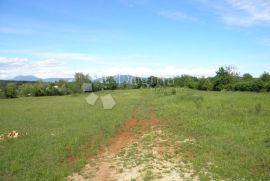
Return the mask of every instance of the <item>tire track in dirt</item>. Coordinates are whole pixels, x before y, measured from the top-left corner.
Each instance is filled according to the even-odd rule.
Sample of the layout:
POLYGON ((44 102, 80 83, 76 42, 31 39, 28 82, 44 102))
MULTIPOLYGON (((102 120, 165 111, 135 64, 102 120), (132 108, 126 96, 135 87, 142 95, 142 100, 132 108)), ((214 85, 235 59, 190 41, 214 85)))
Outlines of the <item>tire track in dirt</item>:
POLYGON ((120 131, 112 138, 107 146, 102 146, 96 157, 90 159, 88 164, 78 173, 74 173, 66 179, 68 180, 77 181, 95 180, 96 181, 114 181, 119 180, 124 181, 133 180, 166 180, 170 181, 175 180, 198 180, 198 177, 194 173, 192 166, 188 163, 183 163, 182 158, 183 154, 176 154, 177 148, 184 144, 192 144, 192 141, 179 142, 173 142, 162 130, 162 126, 157 116, 153 111, 149 113, 149 119, 139 121, 136 118, 136 109, 132 115, 124 124, 120 129, 120 131))

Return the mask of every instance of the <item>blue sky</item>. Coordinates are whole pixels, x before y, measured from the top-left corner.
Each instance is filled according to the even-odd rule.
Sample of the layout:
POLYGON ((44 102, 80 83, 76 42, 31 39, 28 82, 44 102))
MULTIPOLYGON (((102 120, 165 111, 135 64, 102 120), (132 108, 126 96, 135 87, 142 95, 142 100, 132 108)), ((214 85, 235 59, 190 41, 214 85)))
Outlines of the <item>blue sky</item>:
POLYGON ((0 0, 0 79, 7 79, 19 75, 35 75, 42 78, 53 77, 72 77, 75 72, 89 73, 93 77, 99 77, 103 75, 128 74, 142 76, 154 75, 161 76, 171 76, 185 74, 200 76, 209 76, 214 75, 219 66, 234 65, 239 73, 244 73, 248 72, 257 77, 265 71, 270 71, 270 0, 222 0, 218 1, 208 0, 87 0, 45 0, 41 1, 31 0, 0 0))

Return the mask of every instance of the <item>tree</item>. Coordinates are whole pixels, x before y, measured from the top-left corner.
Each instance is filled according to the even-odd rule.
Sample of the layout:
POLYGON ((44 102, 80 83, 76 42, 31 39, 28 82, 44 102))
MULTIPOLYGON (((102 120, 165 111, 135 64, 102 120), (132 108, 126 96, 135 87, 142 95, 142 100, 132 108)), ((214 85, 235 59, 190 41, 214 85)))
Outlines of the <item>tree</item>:
POLYGON ((260 77, 261 80, 265 82, 269 82, 270 80, 270 74, 268 72, 264 72, 260 77))
POLYGON ((17 96, 17 89, 16 84, 12 83, 8 83, 5 88, 4 90, 4 94, 6 98, 16 98, 17 96))
POLYGON ((48 92, 46 89, 47 88, 46 84, 45 84, 41 82, 33 84, 32 95, 37 97, 38 96, 46 96, 48 92))
POLYGON ((33 92, 33 84, 31 83, 28 83, 20 85, 18 89, 19 89, 19 95, 24 96, 32 96, 33 92))
POLYGON ((246 73, 244 74, 243 75, 243 80, 252 80, 253 78, 251 74, 247 73, 246 73))
POLYGON ((68 82, 65 80, 60 80, 56 82, 55 81, 55 85, 57 85, 59 93, 61 94, 59 95, 66 95, 71 93, 72 91, 68 86, 68 82))
POLYGON ((142 86, 142 79, 139 77, 134 77, 132 80, 132 87, 135 88, 141 88, 142 86))
POLYGON ((106 89, 113 90, 117 88, 117 84, 115 79, 111 76, 109 76, 105 78, 104 81, 104 88, 106 89))
POLYGON ((103 89, 104 87, 104 85, 100 82, 98 81, 94 81, 93 84, 93 91, 99 91, 103 89))
POLYGON ((3 88, 0 84, 0 98, 4 98, 5 97, 4 90, 4 86, 3 88))
POLYGON ((198 87, 197 85, 198 90, 211 90, 212 88, 212 84, 210 80, 206 78, 200 78, 198 82, 198 87))
POLYGON ((181 77, 178 76, 174 78, 174 81, 175 85, 182 87, 188 87, 194 89, 192 88, 197 88, 197 86, 198 78, 188 75, 181 75, 181 77))
POLYGON ((175 86, 174 81, 174 79, 172 78, 166 78, 168 79, 164 79, 164 85, 167 87, 174 87, 175 86))
POLYGON ((154 76, 151 76, 147 78, 147 83, 150 87, 154 87, 163 85, 163 80, 159 78, 154 76))
POLYGON ((91 82, 90 78, 88 74, 79 73, 75 73, 74 80, 75 78, 76 88, 76 92, 82 92, 81 88, 84 82, 85 83, 91 83, 91 82))
POLYGON ((226 88, 227 85, 228 87, 228 85, 233 83, 236 79, 238 75, 239 74, 237 74, 233 72, 232 73, 231 67, 220 67, 218 71, 216 72, 216 76, 214 78, 213 86, 213 90, 219 91, 226 88))

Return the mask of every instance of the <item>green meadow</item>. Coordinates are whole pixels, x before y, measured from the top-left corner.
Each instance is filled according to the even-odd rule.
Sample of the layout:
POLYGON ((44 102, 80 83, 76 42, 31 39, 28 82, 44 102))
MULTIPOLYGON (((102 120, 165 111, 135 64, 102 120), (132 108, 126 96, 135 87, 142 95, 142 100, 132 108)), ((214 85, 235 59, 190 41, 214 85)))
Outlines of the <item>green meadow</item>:
POLYGON ((0 142, 0 180, 62 180, 69 174, 74 171, 79 170, 85 163, 88 157, 95 154, 100 145, 107 143, 109 139, 118 129, 123 122, 128 119, 134 107, 138 103, 142 96, 140 91, 116 91, 114 92, 105 92, 101 94, 112 93, 117 103, 116 107, 112 110, 103 110, 101 101, 99 99, 95 106, 88 105, 85 100, 86 95, 67 96, 45 97, 35 97, 0 100, 0 134, 7 133, 14 130, 20 133, 27 133, 27 135, 17 139, 9 139, 0 142))
MULTIPOLYGON (((205 169, 214 175, 216 180, 224 179, 237 180, 270 180, 270 94, 266 93, 228 92, 209 92, 178 89, 176 95, 168 95, 168 91, 161 91, 157 89, 154 94, 156 94, 154 101, 155 112, 158 114, 163 122, 169 124, 166 128, 167 132, 177 139, 191 138, 195 140, 195 144, 179 148, 179 152, 187 152, 190 156, 185 158, 192 161, 195 166, 196 171, 199 173, 205 169)), ((207 174, 201 174, 201 179, 209 180, 207 174)))
POLYGON ((142 119, 147 116, 147 112, 153 111, 157 114, 165 132, 170 135, 172 140, 194 139, 194 143, 177 148, 177 152, 190 153, 182 159, 194 164, 195 171, 199 175, 201 180, 209 180, 210 176, 205 173, 210 173, 215 179, 244 180, 270 180, 270 93, 224 92, 199 91, 187 89, 160 88, 156 89, 120 90, 97 93, 97 95, 103 95, 111 93, 117 104, 112 110, 104 110, 99 99, 94 107, 84 101, 88 94, 65 96, 39 97, 25 97, 13 99, 0 99, 0 134, 5 134, 13 130, 19 132, 20 138, 0 140, 0 180, 65 180, 68 175, 78 171, 87 163, 87 159, 96 154, 101 145, 108 144, 111 137, 116 134, 120 127, 132 114, 136 108, 138 116, 142 119))

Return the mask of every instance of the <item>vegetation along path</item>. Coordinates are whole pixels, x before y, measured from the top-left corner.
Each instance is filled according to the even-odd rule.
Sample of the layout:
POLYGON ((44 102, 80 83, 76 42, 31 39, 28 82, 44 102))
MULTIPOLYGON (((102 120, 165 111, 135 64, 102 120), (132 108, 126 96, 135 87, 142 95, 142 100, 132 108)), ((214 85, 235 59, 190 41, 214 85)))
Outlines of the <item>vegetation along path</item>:
POLYGON ((154 112, 148 112, 149 118, 142 120, 138 120, 136 117, 136 111, 134 111, 133 115, 128 119, 117 134, 113 137, 108 145, 101 148, 97 156, 90 159, 88 164, 78 173, 75 173, 68 177, 68 180, 117 180, 127 181, 134 180, 166 180, 170 181, 175 180, 198 180, 198 177, 195 173, 192 167, 192 164, 188 162, 184 162, 182 158, 188 156, 192 156, 192 153, 187 153, 179 152, 178 148, 186 144, 193 144, 196 140, 189 138, 182 140, 173 140, 162 129, 165 125, 162 126, 157 116, 154 112))

